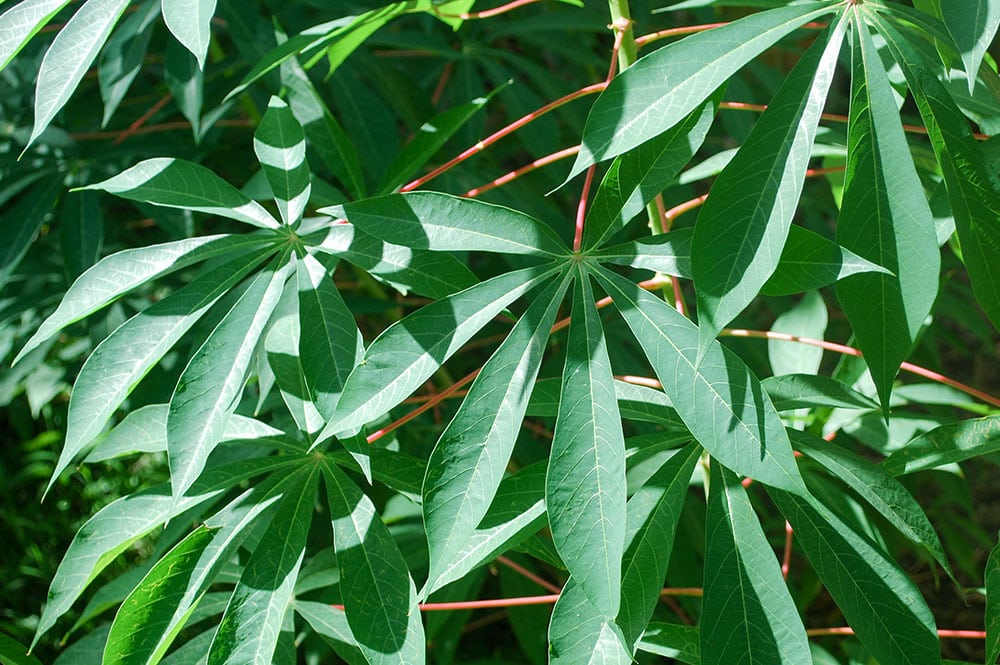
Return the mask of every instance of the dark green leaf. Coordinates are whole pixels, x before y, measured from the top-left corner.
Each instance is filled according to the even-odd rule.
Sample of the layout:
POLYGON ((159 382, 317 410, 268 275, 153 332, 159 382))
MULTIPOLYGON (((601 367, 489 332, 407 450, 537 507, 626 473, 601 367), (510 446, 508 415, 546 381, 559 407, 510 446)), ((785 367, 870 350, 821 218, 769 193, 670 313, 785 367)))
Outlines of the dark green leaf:
POLYGON ((891 454, 882 464, 882 468, 894 476, 902 475, 955 463, 1000 451, 1000 416, 991 416, 985 418, 963 421, 942 426, 914 438, 903 447, 891 454))
POLYGON ((800 374, 788 374, 762 379, 761 384, 778 411, 785 411, 802 408, 833 407, 852 409, 878 409, 878 404, 869 397, 832 378, 820 375, 800 374))
POLYGON ((310 172, 306 157, 306 139, 302 128, 285 102, 273 96, 268 103, 268 108, 254 136, 254 150, 270 185, 281 217, 286 225, 292 225, 300 220, 308 202, 311 190, 310 172))

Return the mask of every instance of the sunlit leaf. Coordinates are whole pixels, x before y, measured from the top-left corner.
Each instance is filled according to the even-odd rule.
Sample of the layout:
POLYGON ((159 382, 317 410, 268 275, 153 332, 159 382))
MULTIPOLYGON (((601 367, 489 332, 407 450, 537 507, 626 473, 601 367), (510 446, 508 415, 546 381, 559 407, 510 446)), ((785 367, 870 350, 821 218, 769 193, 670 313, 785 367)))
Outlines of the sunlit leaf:
POLYGON ((162 8, 164 21, 173 35, 181 43, 197 58, 200 68, 204 69, 211 33, 211 27, 210 23, 216 7, 216 0, 162 0, 162 8))
POLYGON ((905 446, 894 452, 882 463, 882 468, 894 476, 902 475, 959 462, 1000 451, 1000 416, 991 416, 983 418, 963 421, 942 426, 920 435, 908 442, 905 446))
POLYGON ((302 128, 285 102, 273 96, 254 136, 254 150, 270 185, 282 219, 287 226, 299 221, 307 205, 311 190, 310 172, 306 157, 306 139, 302 128))

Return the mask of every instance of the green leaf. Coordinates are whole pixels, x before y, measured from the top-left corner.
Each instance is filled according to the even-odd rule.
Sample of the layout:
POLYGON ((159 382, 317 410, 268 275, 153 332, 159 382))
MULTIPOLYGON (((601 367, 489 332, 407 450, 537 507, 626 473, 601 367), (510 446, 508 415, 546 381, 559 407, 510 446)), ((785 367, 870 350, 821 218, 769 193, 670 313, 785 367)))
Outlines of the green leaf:
POLYGON ((10 62, 31 39, 57 15, 62 8, 69 4, 70 0, 25 0, 0 15, 0 70, 4 69, 10 62))
POLYGON ((338 257, 353 264, 404 292, 408 290, 433 298, 442 298, 478 283, 476 277, 464 263, 449 253, 424 251, 385 242, 349 224, 333 224, 324 232, 317 233, 316 250, 338 257))
POLYGON ((128 199, 166 207, 179 208, 221 216, 264 228, 278 228, 278 223, 265 209, 215 174, 204 167, 195 163, 171 158, 157 158, 146 160, 107 180, 82 188, 103 190, 128 199))
POLYGON ((639 650, 674 659, 688 665, 701 665, 699 631, 697 627, 661 622, 651 622, 637 645, 639 650))
POLYGON ((0 658, 8 665, 42 665, 40 661, 34 656, 29 654, 27 648, 6 634, 0 633, 0 658))
POLYGON ((702 450, 697 444, 691 444, 677 450, 669 459, 628 501, 626 521, 626 548, 623 558, 621 607, 617 620, 627 644, 634 645, 643 633, 658 602, 670 559, 677 527, 691 478, 702 450))
POLYGON ((37 77, 35 100, 35 121, 27 146, 31 145, 48 126, 69 98, 98 54, 130 0, 88 0, 76 12, 57 35, 44 56, 37 77))
POLYGON ((630 266, 655 272, 690 279, 692 275, 691 262, 691 252, 693 229, 686 228, 626 242, 596 251, 592 256, 598 261, 630 266))
POLYGON ((633 217, 642 212, 646 204, 674 181, 681 168, 688 163, 703 143, 712 124, 721 93, 691 113, 684 121, 655 138, 616 158, 609 168, 594 196, 585 220, 582 245, 585 249, 598 246, 625 226, 633 217))
POLYGON ((298 351, 311 397, 324 420, 329 421, 332 417, 346 379, 364 354, 363 342, 352 313, 347 307, 333 281, 332 271, 311 255, 305 255, 297 264, 298 303, 302 329, 300 333, 298 351))
POLYGON ((868 396, 849 387, 840 381, 826 376, 807 374, 787 374, 763 379, 761 384, 777 410, 782 411, 804 408, 829 407, 852 409, 878 409, 878 404, 868 396))
POLYGON ((98 77, 101 96, 104 103, 102 126, 106 126, 129 90, 143 63, 155 24, 155 19, 160 15, 160 0, 147 0, 144 5, 124 20, 120 28, 111 35, 98 60, 98 77))
POLYGON ((99 310, 119 297, 137 287, 158 277, 210 258, 231 252, 249 253, 274 241, 255 234, 242 235, 216 235, 188 239, 121 251, 103 259, 74 281, 54 312, 42 323, 14 360, 15 365, 27 355, 64 328, 99 310))
POLYGON ((220 623, 209 653, 209 664, 236 663, 271 663, 286 613, 293 596, 294 585, 305 553, 307 535, 311 524, 319 475, 317 466, 298 472, 299 478, 289 483, 268 528, 245 566, 220 623))
POLYGON ((986 646, 987 656, 984 662, 990 664, 995 664, 1000 656, 1000 542, 990 552, 984 571, 984 576, 986 591, 985 627, 987 632, 986 646))
POLYGON ((204 98, 204 72, 199 66, 198 60, 185 47, 174 40, 169 40, 165 49, 164 77, 175 103, 192 127, 193 134, 197 142, 203 130, 201 117, 204 98))
POLYGON ((995 0, 939 0, 942 19, 957 45, 968 77, 969 91, 972 94, 981 63, 1000 26, 1000 7, 995 0))
POLYGON ((811 661, 805 629, 782 575, 779 563, 765 536, 745 490, 736 476, 718 465, 712 465, 707 513, 704 593, 700 626, 700 654, 708 663, 741 662, 753 664, 790 663, 807 663, 811 661))
POLYGON ((234 286, 264 259, 270 250, 263 250, 254 255, 243 256, 223 265, 195 280, 171 295, 155 303, 120 326, 91 353, 80 372, 71 395, 66 424, 66 441, 49 483, 49 489, 61 473, 102 430, 115 411, 139 382, 224 293, 234 286))
POLYGON ((805 498, 769 488, 769 494, 794 528, 796 542, 804 550, 817 574, 864 646, 881 665, 936 665, 940 663, 940 646, 934 619, 917 587, 892 559, 872 545, 826 507, 811 497, 805 498))
POLYGON ((211 21, 216 5, 216 0, 162 0, 162 8, 164 21, 172 34, 196 57, 200 68, 204 69, 211 33, 211 21))
POLYGON ((620 609, 622 555, 624 551, 625 527, 620 517, 626 512, 624 439, 607 348, 599 315, 595 306, 589 275, 581 270, 577 280, 558 413, 549 461, 546 489, 546 504, 554 543, 572 578, 605 619, 614 620, 620 609))
POLYGON ((837 243, 894 272, 896 276, 877 274, 856 275, 837 284, 837 293, 867 363, 886 415, 893 381, 903 360, 907 357, 937 295, 940 258, 931 212, 907 145, 888 78, 867 27, 856 15, 850 117, 848 132, 848 160, 845 189, 837 229, 837 243))
POLYGON ((477 332, 514 301, 553 274, 554 268, 534 267, 504 274, 421 308, 388 328, 369 347, 362 362, 350 375, 344 387, 334 418, 321 434, 318 441, 340 432, 353 431, 387 413, 426 381, 439 367, 477 332))
POLYGON ((692 35, 657 50, 639 60, 615 78, 595 102, 586 121, 581 149, 569 174, 567 181, 593 164, 622 154, 661 134, 680 122, 738 70, 781 38, 805 23, 836 9, 833 2, 812 2, 760 12, 718 28, 692 35))
POLYGON ((306 381, 304 368, 299 354, 300 336, 300 318, 294 314, 287 314, 283 316, 278 316, 271 323, 264 341, 264 347, 268 363, 273 373, 282 398, 298 429, 307 433, 318 432, 326 423, 314 403, 306 381))
POLYGON ((826 37, 818 39, 801 57, 732 160, 717 178, 696 222, 691 251, 702 348, 706 345, 753 300, 776 268, 799 201, 819 121, 835 71, 849 15, 845 10, 831 26, 826 37))
POLYGON ((306 601, 295 599, 292 604, 296 612, 303 617, 311 628, 331 645, 337 654, 351 665, 369 665, 359 648, 348 623, 345 611, 325 603, 306 601))
POLYGON ((437 581, 441 570, 452 564, 489 509, 506 469, 526 411, 532 384, 538 373, 550 331, 569 284, 567 275, 546 288, 527 309, 501 345, 482 368, 454 417, 441 435, 429 458, 423 488, 423 514, 430 555, 430 567, 425 595, 442 586, 437 581))
POLYGON ((983 418, 967 420, 942 426, 916 437, 890 455, 882 464, 882 469, 895 476, 902 475, 955 463, 1000 451, 1000 416, 991 416, 983 418))
POLYGON ((69 278, 74 280, 99 260, 104 238, 104 217, 98 202, 98 195, 93 192, 79 192, 67 197, 63 205, 60 221, 60 241, 65 265, 69 278))
POLYGON ((776 411, 755 377, 738 357, 716 342, 707 351, 700 367, 695 367, 698 348, 698 328, 663 301, 650 295, 632 283, 604 269, 599 269, 598 277, 637 339, 641 341, 647 357, 679 415, 696 439, 719 461, 737 473, 754 478, 766 484, 804 494, 806 490, 794 460, 787 434, 776 411))
POLYGON ((791 432, 795 447, 820 464, 826 472, 840 480, 853 490, 910 541, 925 547, 934 558, 950 576, 954 577, 951 567, 937 534, 921 507, 906 488, 882 467, 873 464, 844 448, 801 432, 791 432))
MULTIPOLYGON (((961 246, 962 254, 976 298, 995 327, 1000 329, 1000 233, 996 221, 1000 216, 1000 178, 971 132, 967 121, 943 85, 935 76, 932 69, 894 28, 880 20, 878 26, 901 66, 928 131, 934 151, 942 170, 961 246)), ((982 13, 992 11, 996 19, 1000 21, 1000 5, 993 4, 993 8, 987 11, 986 2, 970 1, 965 8, 982 13)), ((963 11, 955 9, 955 15, 964 15, 963 11)))
POLYGON ((254 150, 270 185, 282 219, 287 226, 297 223, 306 209, 311 190, 310 172, 306 157, 305 135, 301 126, 285 102, 273 96, 268 103, 268 108, 254 136, 254 150))
POLYGON ((347 620, 360 648, 371 665, 387 665, 399 663, 422 665, 425 661, 424 633, 414 584, 402 556, 371 501, 338 468, 328 465, 324 468, 338 564, 342 571, 352 571, 352 575, 344 577, 341 584, 347 620))
MULTIPOLYGON (((639 386, 615 379, 615 395, 618 399, 618 408, 624 420, 634 420, 661 425, 671 430, 687 430, 677 413, 670 405, 670 401, 663 392, 646 386, 639 386)), ((531 399, 528 403, 528 416, 555 417, 559 412, 559 394, 562 388, 562 380, 559 376, 535 381, 535 388, 531 392, 531 399)))
POLYGON ((572 576, 564 586, 553 610, 549 628, 549 665, 630 665, 632 661, 631 654, 619 627, 611 620, 606 618, 604 610, 593 603, 572 576))
POLYGON ((477 251, 544 256, 560 256, 567 253, 566 247, 547 225, 523 213, 500 206, 434 192, 415 192, 407 194, 393 194, 319 210, 324 213, 343 217, 367 233, 388 242, 413 248, 437 251, 477 251))
POLYGON ((4 215, 5 244, 0 250, 0 291, 4 287, 8 279, 27 253, 45 219, 63 188, 63 175, 58 175, 49 178, 32 188, 16 205, 6 208, 4 215))
MULTIPOLYGON (((807 291, 798 303, 779 314, 772 325, 771 332, 818 340, 823 340, 828 322, 827 307, 821 294, 816 291, 807 291)), ((792 374, 818 375, 824 351, 821 347, 804 344, 792 344, 780 339, 769 338, 767 342, 768 356, 773 373, 777 376, 792 374)))
POLYGON ((171 398, 168 419, 168 459, 175 496, 181 497, 201 473, 209 454, 220 440, 228 418, 236 408, 246 380, 255 348, 280 296, 291 265, 287 264, 260 273, 195 353, 183 371, 171 398))

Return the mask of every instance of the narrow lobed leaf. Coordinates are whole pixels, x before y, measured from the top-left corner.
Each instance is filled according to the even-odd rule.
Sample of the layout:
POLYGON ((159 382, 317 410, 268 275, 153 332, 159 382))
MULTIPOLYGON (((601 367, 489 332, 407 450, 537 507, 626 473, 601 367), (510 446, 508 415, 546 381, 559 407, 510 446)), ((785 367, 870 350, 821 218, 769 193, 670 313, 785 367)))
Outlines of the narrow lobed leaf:
POLYGON ((286 225, 293 225, 300 220, 306 208, 311 192, 311 184, 309 166, 306 160, 306 138, 301 126, 286 103, 279 98, 271 97, 268 107, 255 133, 253 143, 255 152, 270 185, 281 217, 286 225))

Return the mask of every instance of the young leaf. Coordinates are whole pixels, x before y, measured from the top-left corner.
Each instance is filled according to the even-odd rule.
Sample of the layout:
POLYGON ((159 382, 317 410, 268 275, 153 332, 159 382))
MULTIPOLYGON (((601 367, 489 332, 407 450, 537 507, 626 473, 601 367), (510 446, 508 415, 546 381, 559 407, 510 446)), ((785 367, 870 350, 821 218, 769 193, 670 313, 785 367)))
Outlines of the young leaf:
POLYGON ((962 421, 938 427, 913 439, 904 446, 891 454, 882 464, 882 468, 892 475, 897 476, 954 463, 1000 451, 1000 416, 990 416, 984 418, 962 421))
POLYGON ((300 220, 308 202, 311 190, 310 172, 306 157, 305 133, 285 102, 273 96, 268 103, 268 108, 254 136, 254 150, 270 185, 281 217, 286 225, 292 225, 300 220))
POLYGON ((807 663, 811 661, 805 629, 782 576, 779 563, 765 536, 745 490, 736 475, 714 464, 711 470, 711 489, 708 497, 703 612, 700 624, 700 654, 708 663, 742 662, 750 664, 807 663))
POLYGON ((940 665, 940 646, 934 619, 918 589, 894 561, 859 535, 828 508, 812 497, 796 496, 779 490, 769 489, 769 494, 794 528, 796 541, 806 553, 814 569, 841 610, 860 641, 878 662, 884 665, 940 665))
POLYGON ((27 146, 31 145, 48 126, 69 98, 98 54, 130 0, 87 0, 59 32, 43 58, 37 77, 35 100, 35 121, 27 146))
POLYGON ((894 272, 895 276, 875 274, 856 275, 838 283, 837 293, 868 365, 886 415, 893 380, 912 347, 937 294, 940 257, 932 217, 903 132, 889 80, 866 25, 855 10, 855 30, 846 181, 837 230, 837 243, 894 272))
POLYGON ((702 349, 754 298, 776 268, 798 204, 819 121, 835 71, 848 21, 846 10, 832 24, 826 38, 817 39, 802 56, 764 112, 733 159, 716 180, 695 224, 691 255, 698 306, 698 319, 702 349))
POLYGON ((488 511, 506 469, 525 414, 532 384, 538 372, 551 328, 569 283, 569 278, 565 277, 546 288, 528 308, 500 346, 482 368, 454 417, 441 435, 428 461, 423 490, 423 514, 430 555, 430 570, 425 594, 441 587, 437 580, 440 571, 451 564, 488 511))
POLYGON ((351 373, 344 387, 334 418, 320 435, 318 441, 340 432, 353 431, 385 414, 409 395, 431 376, 436 369, 509 304, 552 275, 554 268, 534 267, 504 274, 426 306, 392 325, 372 343, 360 365, 351 373))
POLYGON ((69 4, 70 0, 25 0, 0 15, 0 70, 4 69, 7 65, 34 36, 64 7, 69 4))
POLYGON ((982 61, 1000 26, 1000 7, 995 0, 940 0, 941 18, 957 44, 967 74, 970 96, 973 92, 977 75, 982 61))
POLYGON ((341 570, 354 572, 342 579, 342 589, 347 620, 360 648, 371 665, 389 665, 399 663, 422 665, 425 661, 424 633, 414 584, 402 556, 371 501, 336 467, 327 465, 324 469, 338 564, 341 570))
POLYGON ((216 0, 162 0, 162 8, 164 21, 172 34, 196 57, 200 68, 204 69, 211 34, 210 23, 216 7, 216 0))
POLYGON ((372 198, 331 208, 324 208, 319 211, 344 218, 367 233, 388 242, 413 248, 437 251, 477 251, 544 256, 559 256, 568 253, 565 245, 545 223, 509 208, 434 192, 414 192, 372 198))
POLYGON ((693 323, 664 302, 650 295, 632 283, 603 268, 598 268, 597 276, 636 337, 641 343, 652 366, 679 415, 696 439, 719 461, 735 472, 792 492, 805 494, 806 490, 795 463, 788 437, 777 413, 756 378, 739 358, 716 342, 707 351, 700 367, 695 366, 698 347, 698 329, 693 323))
POLYGON ((210 453, 220 440, 226 421, 237 405, 245 383, 253 354, 265 326, 278 301, 292 265, 286 264, 260 273, 192 357, 182 373, 171 398, 168 419, 168 458, 175 497, 181 497, 200 474, 210 453))
POLYGON ((833 2, 807 2, 758 13, 711 30, 692 35, 646 55, 615 78, 595 102, 586 121, 581 149, 569 174, 567 181, 593 164, 622 154, 670 129, 700 105, 708 96, 748 62, 780 39, 805 23, 835 10, 833 2))
POLYGON ((278 223, 265 209, 203 166, 187 161, 170 158, 157 158, 146 160, 107 180, 82 188, 103 190, 131 200, 140 201, 166 207, 179 208, 221 216, 264 228, 278 228, 278 223))

